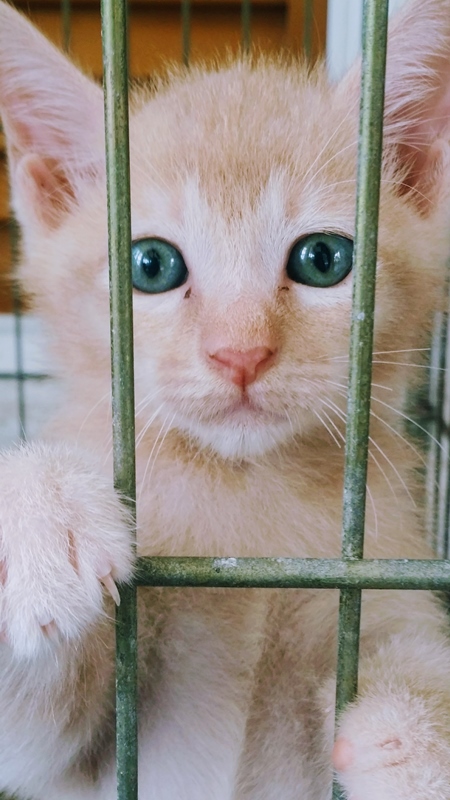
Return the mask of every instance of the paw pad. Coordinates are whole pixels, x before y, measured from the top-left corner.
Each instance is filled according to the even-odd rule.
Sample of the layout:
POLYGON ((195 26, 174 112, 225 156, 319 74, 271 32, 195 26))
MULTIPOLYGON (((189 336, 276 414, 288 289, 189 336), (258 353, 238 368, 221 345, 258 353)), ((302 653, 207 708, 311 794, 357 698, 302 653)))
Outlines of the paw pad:
POLYGON ((337 771, 342 772, 346 771, 352 766, 354 759, 354 748, 351 742, 344 737, 339 737, 335 742, 332 753, 332 761, 334 766, 337 771))

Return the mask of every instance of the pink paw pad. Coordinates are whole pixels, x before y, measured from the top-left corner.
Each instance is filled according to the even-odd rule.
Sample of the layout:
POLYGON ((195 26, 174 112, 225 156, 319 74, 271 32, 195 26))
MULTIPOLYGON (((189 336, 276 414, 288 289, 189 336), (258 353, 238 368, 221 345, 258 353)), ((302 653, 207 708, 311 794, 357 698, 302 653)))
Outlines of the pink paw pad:
POLYGON ((338 772, 343 772, 347 770, 352 766, 354 759, 354 748, 351 742, 344 737, 339 737, 335 742, 332 753, 332 761, 335 768, 338 772))

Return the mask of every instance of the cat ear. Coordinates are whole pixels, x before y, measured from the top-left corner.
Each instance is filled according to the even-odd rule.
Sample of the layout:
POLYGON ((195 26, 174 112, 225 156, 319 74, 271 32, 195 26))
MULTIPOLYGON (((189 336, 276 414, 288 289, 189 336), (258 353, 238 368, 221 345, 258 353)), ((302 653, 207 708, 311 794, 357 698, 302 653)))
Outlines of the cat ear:
POLYGON ((19 222, 30 224, 30 216, 43 225, 56 226, 62 215, 78 197, 86 180, 90 180, 103 169, 104 132, 102 90, 86 77, 51 44, 23 17, 9 6, 0 3, 0 110, 7 144, 13 207, 19 222))
MULTIPOLYGON (((441 192, 450 181, 450 4, 447 0, 412 0, 390 20, 389 29, 385 92, 384 151, 387 161, 394 169, 399 192, 404 195, 425 215, 435 206, 441 192)), ((356 91, 357 67, 343 80, 356 91)))

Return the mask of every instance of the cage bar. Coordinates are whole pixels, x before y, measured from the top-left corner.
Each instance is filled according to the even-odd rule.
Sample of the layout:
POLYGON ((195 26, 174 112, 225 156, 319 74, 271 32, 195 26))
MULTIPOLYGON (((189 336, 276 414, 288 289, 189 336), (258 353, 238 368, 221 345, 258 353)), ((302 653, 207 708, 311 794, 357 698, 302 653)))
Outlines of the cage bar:
POLYGON ((61 0, 61 13, 62 31, 62 35, 63 51, 69 52, 70 48, 71 36, 71 0, 61 0))
POLYGON ((440 409, 439 453, 437 479, 438 483, 438 501, 436 511, 436 550, 443 557, 448 557, 449 544, 450 498, 450 369, 450 295, 449 297, 449 306, 443 320, 443 327, 446 346, 443 353, 442 390, 440 409))
POLYGON ((181 5, 182 42, 182 61, 185 66, 189 66, 191 36, 191 0, 182 0, 181 5))
POLYGON ((242 46, 244 53, 248 53, 250 51, 251 43, 251 0, 241 0, 241 14, 242 36, 242 46))
MULTIPOLYGON (((135 512, 135 439, 131 261, 131 230, 128 107, 127 16, 126 0, 102 0, 102 30, 105 106, 106 152, 108 195, 108 230, 110 278, 112 395, 113 450, 115 487, 122 495, 132 514, 135 512)), ((137 800, 137 619, 135 586, 121 587, 121 602, 116 615, 116 731, 118 800, 137 800)))
POLYGON ((425 493, 426 530, 429 544, 437 555, 441 557, 446 557, 447 553, 445 549, 445 536, 439 535, 437 524, 439 503, 440 485, 438 479, 440 471, 441 457, 441 440, 443 424, 442 413, 444 398, 444 383, 447 323, 446 314, 439 312, 435 316, 429 362, 428 401, 430 412, 427 427, 429 435, 425 493))
POLYGON ((312 42, 313 20, 313 14, 314 0, 303 0, 303 49, 306 59, 309 61, 312 55, 312 42))
MULTIPOLYGON (((378 224, 383 128, 384 87, 386 62, 388 7, 388 0, 365 0, 363 10, 362 64, 355 237, 353 281, 353 295, 350 339, 349 372, 343 506, 342 558, 352 561, 363 558, 370 409, 378 224)), ((336 703, 336 722, 347 703, 354 699, 357 689, 361 600, 361 588, 341 590, 338 633, 338 653, 336 703)), ((344 797, 336 782, 333 788, 333 799, 344 797)))
POLYGON ((140 586, 166 586, 240 588, 304 588, 337 589, 354 588, 373 589, 433 590, 450 591, 450 561, 441 559, 366 559, 362 560, 298 558, 263 558, 153 557, 138 559, 135 581, 140 586))
MULTIPOLYGON (((22 304, 19 287, 16 280, 12 280, 12 294, 14 321, 15 357, 15 373, 14 377, 16 381, 17 391, 17 405, 19 428, 19 439, 23 442, 26 438, 26 409, 25 382, 27 379, 24 367, 24 350, 23 333, 22 304)), ((18 261, 19 239, 19 229, 15 218, 11 215, 9 221, 9 229, 11 248, 12 265, 16 265, 18 261)))

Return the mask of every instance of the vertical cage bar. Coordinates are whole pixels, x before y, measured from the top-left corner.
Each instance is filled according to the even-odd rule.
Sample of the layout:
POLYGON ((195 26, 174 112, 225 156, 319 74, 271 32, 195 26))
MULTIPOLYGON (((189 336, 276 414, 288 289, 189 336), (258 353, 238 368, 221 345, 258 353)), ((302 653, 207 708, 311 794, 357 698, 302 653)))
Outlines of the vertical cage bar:
POLYGON ((66 53, 70 50, 71 30, 71 0, 61 0, 61 10, 62 32, 62 36, 63 48, 66 53))
MULTIPOLYGON (((12 284, 12 296, 14 319, 15 361, 18 410, 19 432, 19 437, 22 441, 26 439, 26 409, 25 386, 24 368, 23 335, 22 303, 20 295, 20 290, 15 277, 12 284)), ((19 229, 15 218, 11 216, 9 222, 9 229, 11 248, 11 258, 13 267, 17 264, 18 258, 19 229)))
POLYGON ((313 0, 303 0, 303 49, 306 59, 309 61, 312 55, 312 41, 313 19, 313 0))
MULTIPOLYGON (((105 105, 106 147, 108 190, 108 218, 111 312, 112 402, 114 472, 115 486, 125 498, 133 514, 135 503, 135 442, 131 262, 131 230, 128 117, 127 11, 126 0, 102 0, 102 29, 105 105)), ((118 800, 137 800, 137 621, 135 588, 121 587, 121 602, 116 619, 116 724, 118 800)))
MULTIPOLYGON (((361 559, 363 555, 370 405, 377 246, 385 72, 387 39, 388 0, 365 0, 363 14, 363 42, 355 240, 348 396, 348 417, 346 437, 342 540, 342 557, 350 560, 361 559)), ((360 589, 342 590, 339 616, 336 715, 337 720, 345 705, 354 698, 357 688, 361 594, 360 589)), ((343 797, 336 783, 333 790, 333 798, 343 797)))
POLYGON ((250 49, 251 45, 251 0, 242 0, 241 5, 241 14, 242 36, 242 46, 244 53, 248 53, 250 49))
POLYGON ((181 5, 182 36, 182 61, 185 66, 189 66, 191 34, 191 0, 182 0, 181 5))
POLYGON ((444 319, 445 329, 445 338, 443 358, 445 368, 443 372, 441 405, 439 410, 441 423, 440 442, 437 515, 436 524, 436 546, 438 554, 442 557, 448 557, 449 539, 449 529, 450 509, 449 505, 450 493, 450 295, 449 297, 449 307, 444 319))
POLYGON ((426 506, 426 526, 429 543, 438 556, 445 557, 444 543, 439 537, 437 525, 440 494, 439 489, 439 481, 441 457, 440 447, 442 432, 442 416, 444 385, 444 370, 446 350, 446 338, 447 324, 446 315, 439 311, 435 316, 429 363, 429 375, 428 400, 430 411, 430 417, 427 427, 430 437, 428 448, 425 494, 426 506))

